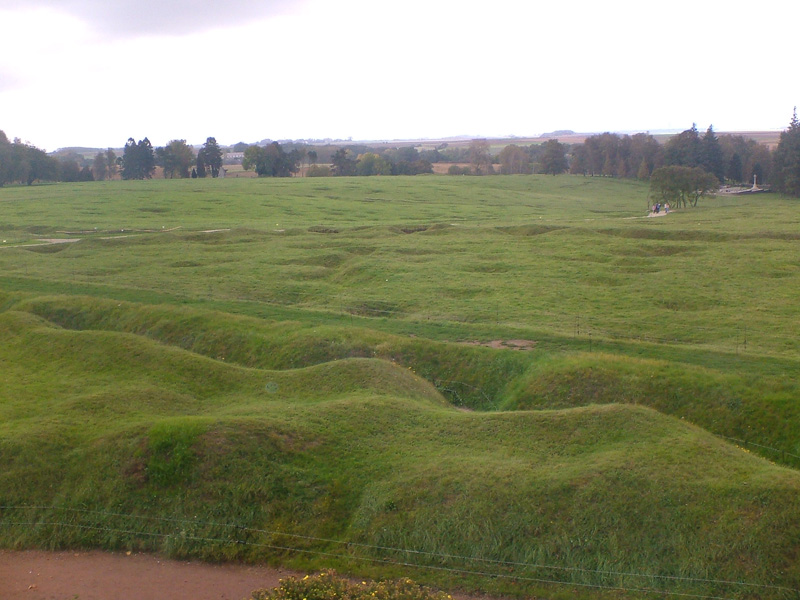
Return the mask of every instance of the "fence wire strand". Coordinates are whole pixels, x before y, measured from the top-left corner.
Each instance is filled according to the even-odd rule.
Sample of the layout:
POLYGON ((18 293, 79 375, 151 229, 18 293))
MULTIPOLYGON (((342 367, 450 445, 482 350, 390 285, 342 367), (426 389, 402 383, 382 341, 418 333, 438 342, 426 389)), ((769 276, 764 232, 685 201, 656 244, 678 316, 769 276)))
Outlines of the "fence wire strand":
MULTIPOLYGON (((758 590, 772 590, 800 595, 800 589, 741 581, 591 569, 584 568, 500 560, 480 557, 473 557, 369 544, 249 527, 226 523, 146 515, 138 515, 76 508, 48 506, 0 505, 0 511, 59 511, 128 519, 156 521, 184 525, 231 528, 239 532, 247 532, 335 545, 411 555, 424 556, 445 561, 463 561, 505 567, 535 570, 549 570, 606 576, 627 577, 688 583, 721 585, 758 590)), ((302 553, 333 558, 385 564, 387 559, 315 550, 288 545, 239 539, 209 537, 179 533, 160 533, 56 521, 5 521, 0 518, 0 525, 35 527, 66 527, 136 536, 167 539, 172 538, 204 543, 244 545, 280 551, 302 553)), ((492 578, 499 578, 536 583, 586 587, 598 589, 645 593, 710 600, 732 600, 725 597, 656 589, 643 587, 639 588, 560 580, 441 566, 392 561, 392 565, 420 569, 425 569, 492 578)))

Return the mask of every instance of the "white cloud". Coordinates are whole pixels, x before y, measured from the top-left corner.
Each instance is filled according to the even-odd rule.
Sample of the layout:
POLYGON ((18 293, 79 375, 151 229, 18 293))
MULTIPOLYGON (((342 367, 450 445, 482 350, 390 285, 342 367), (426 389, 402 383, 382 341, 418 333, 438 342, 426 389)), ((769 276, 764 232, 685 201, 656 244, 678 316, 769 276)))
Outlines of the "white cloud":
MULTIPOLYGON (((304 4, 304 0, 233 0, 226 2, 203 0, 115 0, 111 3, 107 0, 26 0, 25 10, 46 9, 60 12, 83 22, 96 32, 113 37, 143 35, 182 34, 235 25, 295 11, 304 4)), ((12 0, 0 0, 0 9, 19 9, 19 2, 12 0)))
POLYGON ((1 93, 15 89, 22 82, 18 75, 7 68, 2 68, 0 71, 0 93, 1 93))
POLYGON ((50 149, 66 145, 121 146, 130 135, 161 145, 176 137, 198 144, 211 134, 222 143, 260 139, 346 137, 380 139, 458 135, 529 135, 559 129, 590 131, 704 127, 711 123, 719 130, 785 127, 798 100, 796 84, 789 74, 793 51, 788 21, 773 0, 761 0, 758 26, 739 30, 741 15, 755 12, 734 1, 723 6, 678 0, 665 6, 611 0, 606 3, 576 1, 562 5, 527 1, 407 0, 403 3, 368 0, 200 3, 176 2, 102 2, 91 0, 34 0, 9 11, 9 2, 0 0, 0 118, 0 128, 50 149))

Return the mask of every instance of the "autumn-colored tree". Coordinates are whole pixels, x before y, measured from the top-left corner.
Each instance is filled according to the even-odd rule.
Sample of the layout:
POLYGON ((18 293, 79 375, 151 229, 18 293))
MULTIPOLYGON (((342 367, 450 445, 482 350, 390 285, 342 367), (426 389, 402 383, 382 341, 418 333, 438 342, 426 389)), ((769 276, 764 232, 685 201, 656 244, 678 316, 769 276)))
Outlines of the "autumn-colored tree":
POLYGON ((580 174, 586 176, 589 172, 589 150, 585 143, 579 145, 575 145, 571 151, 570 170, 570 174, 580 174))
POLYGON ((119 160, 114 150, 110 148, 108 148, 105 153, 106 155, 106 159, 108 178, 109 180, 114 178, 118 171, 118 164, 119 160))
POLYGON ((392 166, 386 159, 375 153, 371 153, 360 154, 357 160, 356 169, 356 174, 360 176, 383 175, 392 175, 392 166))
POLYGON ((105 180, 108 175, 107 157, 105 152, 101 151, 95 155, 92 165, 92 171, 94 180, 99 181, 105 180))
POLYGON ((486 140, 474 140, 470 143, 469 150, 469 161, 471 165, 471 170, 474 175, 486 175, 494 173, 490 151, 490 143, 486 140))
POLYGON ((171 140, 166 147, 158 148, 156 152, 158 158, 163 169, 164 178, 190 178, 190 169, 194 160, 194 153, 192 148, 187 144, 185 140, 171 140))
POLYGON ((738 183, 752 183, 754 173, 757 177, 759 183, 764 183, 771 177, 772 167, 772 158, 769 149, 755 140, 738 135, 723 135, 718 139, 723 153, 723 163, 726 167, 725 176, 732 181, 738 183))
POLYGON ((526 174, 531 172, 530 156, 524 149, 514 144, 510 144, 503 148, 503 150, 499 153, 498 158, 501 168, 501 173, 506 174, 526 174))

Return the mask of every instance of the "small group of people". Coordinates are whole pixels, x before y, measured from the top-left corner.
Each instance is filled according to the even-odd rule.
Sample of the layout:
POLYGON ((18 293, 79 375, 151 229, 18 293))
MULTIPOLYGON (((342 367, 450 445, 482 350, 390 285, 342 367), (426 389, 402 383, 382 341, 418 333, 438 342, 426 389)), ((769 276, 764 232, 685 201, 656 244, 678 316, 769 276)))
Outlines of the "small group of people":
POLYGON ((670 206, 668 202, 666 202, 662 205, 659 203, 654 204, 652 208, 652 213, 656 214, 660 214, 661 210, 663 209, 665 214, 669 214, 670 206))

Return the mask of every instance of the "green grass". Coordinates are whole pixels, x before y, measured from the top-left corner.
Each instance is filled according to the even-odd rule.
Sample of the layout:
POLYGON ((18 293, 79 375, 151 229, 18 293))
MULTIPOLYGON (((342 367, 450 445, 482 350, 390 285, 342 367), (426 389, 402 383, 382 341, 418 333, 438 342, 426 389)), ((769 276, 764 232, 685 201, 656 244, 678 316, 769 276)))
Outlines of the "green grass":
POLYGON ((203 300, 311 308, 337 313, 415 322, 488 324, 568 335, 577 329, 595 338, 651 340, 735 353, 746 346, 749 352, 798 356, 797 331, 786 327, 797 315, 792 291, 800 285, 796 253, 798 222, 796 202, 773 199, 767 215, 762 200, 712 200, 698 210, 675 211, 667 219, 640 219, 647 189, 639 184, 580 178, 509 177, 505 178, 439 178, 315 181, 147 182, 136 184, 114 182, 74 188, 47 185, 28 192, 42 197, 18 199, 27 189, 5 189, 3 237, 9 245, 35 242, 36 236, 59 237, 75 231, 80 243, 3 250, 0 262, 7 283, 23 289, 26 282, 147 291, 189 301, 203 300), (46 195, 49 190, 70 190, 60 202, 46 195), (51 213, 51 224, 29 225, 51 213), (69 208, 76 198, 81 198, 81 210, 69 208))
POLYGON ((115 182, 0 189, 0 463, 0 544, 6 547, 155 549, 169 555, 272 563, 311 569, 328 567, 375 578, 403 574, 432 585, 549 598, 642 598, 641 588, 727 598, 793 598, 800 587, 798 563, 800 463, 798 308, 798 203, 779 197, 709 199, 700 207, 646 220, 646 185, 598 178, 535 177, 405 178, 115 182), (489 348, 476 343, 519 338, 534 343, 529 351, 489 348), (33 245, 50 238, 81 238, 73 244, 33 245))

